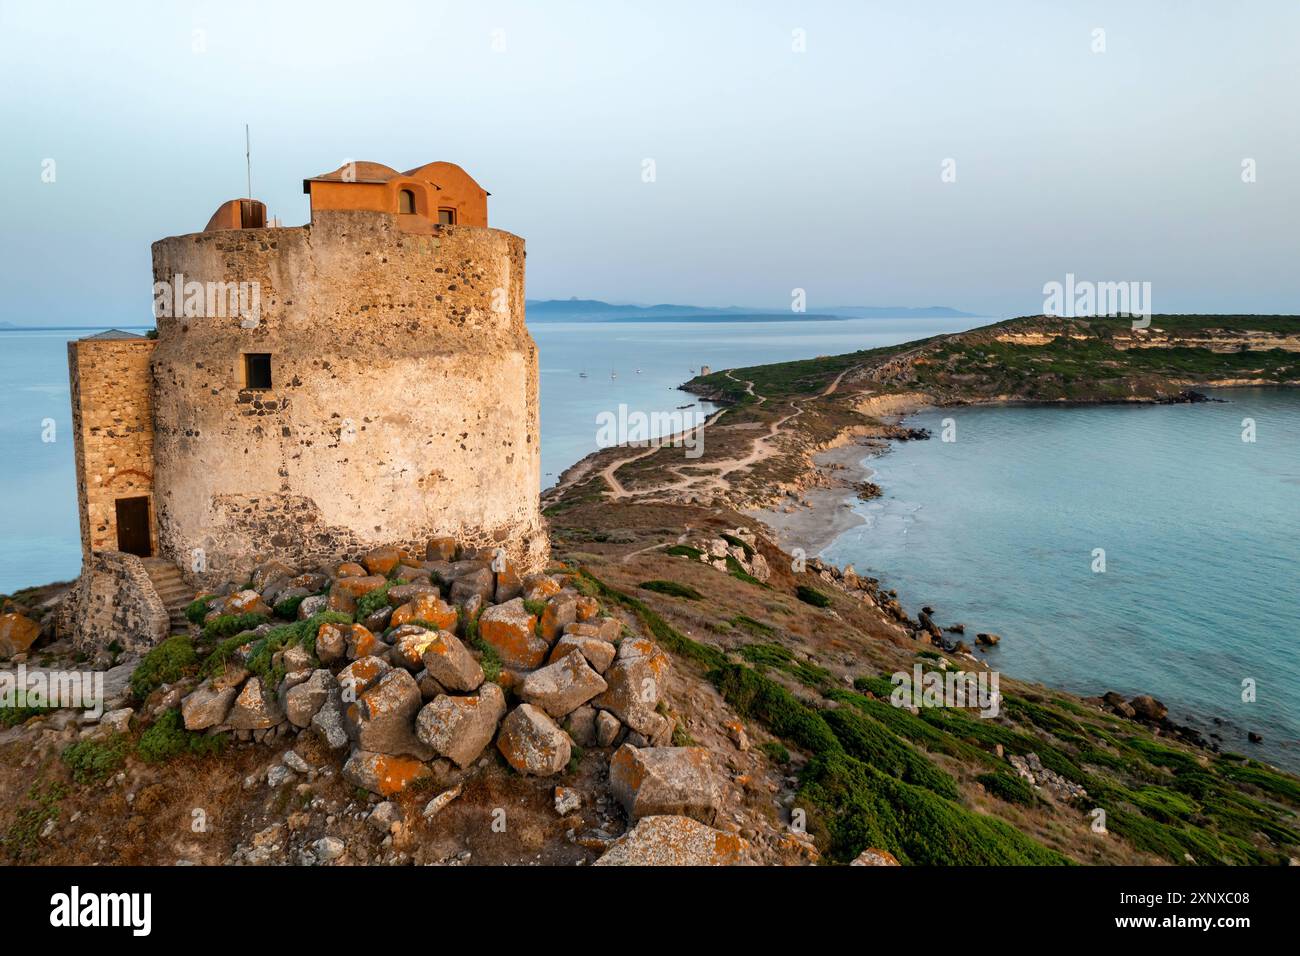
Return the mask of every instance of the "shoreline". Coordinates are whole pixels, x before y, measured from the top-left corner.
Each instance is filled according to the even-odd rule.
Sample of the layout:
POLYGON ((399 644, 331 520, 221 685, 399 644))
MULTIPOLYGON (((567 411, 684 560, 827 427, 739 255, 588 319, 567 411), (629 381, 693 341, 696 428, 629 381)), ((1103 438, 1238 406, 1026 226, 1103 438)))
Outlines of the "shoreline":
POLYGON ((875 472, 864 462, 889 451, 888 444, 882 439, 857 439, 848 444, 826 449, 813 455, 813 472, 821 483, 806 489, 786 505, 743 510, 743 514, 760 522, 769 529, 775 541, 786 551, 801 548, 809 558, 818 556, 845 532, 866 523, 864 518, 854 510, 854 486, 863 481, 869 481, 875 472))

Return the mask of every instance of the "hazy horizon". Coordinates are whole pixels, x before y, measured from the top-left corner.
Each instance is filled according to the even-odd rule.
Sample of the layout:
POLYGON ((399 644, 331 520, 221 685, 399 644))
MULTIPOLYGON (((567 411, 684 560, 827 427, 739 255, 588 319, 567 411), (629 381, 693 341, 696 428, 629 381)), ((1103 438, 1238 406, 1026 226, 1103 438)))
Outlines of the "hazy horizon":
POLYGON ((528 241, 528 298, 779 308, 802 288, 809 313, 847 304, 919 308, 940 305, 987 317, 1041 313, 1044 283, 1064 279, 1151 282, 1153 312, 1293 313, 1300 310, 1299 240, 1289 220, 1299 198, 1300 134, 1285 118, 1300 75, 1300 7, 1273 1, 1242 9, 1205 3, 1092 4, 1085 10, 1011 1, 980 10, 950 1, 901 8, 830 3, 621 6, 375 2, 364 9, 324 2, 311 15, 238 1, 176 8, 158 4, 61 12, 57 5, 6 4, 0 11, 8 148, 0 158, 9 215, 0 229, 0 279, 8 293, 0 319, 19 325, 138 325, 150 322, 150 243, 164 236, 199 231, 220 202, 245 194, 244 123, 252 125, 253 190, 287 226, 307 221, 302 179, 359 158, 406 169, 437 158, 460 163, 490 191, 489 222, 528 241))

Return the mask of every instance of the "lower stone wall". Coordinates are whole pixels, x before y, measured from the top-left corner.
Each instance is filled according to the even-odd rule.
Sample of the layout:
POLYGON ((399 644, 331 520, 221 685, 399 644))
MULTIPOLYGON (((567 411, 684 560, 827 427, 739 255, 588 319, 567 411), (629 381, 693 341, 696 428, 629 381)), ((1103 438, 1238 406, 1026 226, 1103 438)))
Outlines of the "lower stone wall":
POLYGON ((70 597, 73 625, 72 634, 75 647, 93 656, 115 641, 125 651, 144 652, 164 640, 170 632, 169 614, 153 585, 140 559, 134 555, 112 551, 96 551, 85 561, 80 579, 70 597))

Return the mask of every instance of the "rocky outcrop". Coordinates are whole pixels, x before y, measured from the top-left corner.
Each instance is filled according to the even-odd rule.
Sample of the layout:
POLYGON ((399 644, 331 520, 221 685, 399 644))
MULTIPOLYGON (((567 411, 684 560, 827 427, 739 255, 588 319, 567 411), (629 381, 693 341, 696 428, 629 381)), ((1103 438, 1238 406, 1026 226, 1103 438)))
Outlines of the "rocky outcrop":
POLYGON ((634 827, 616 841, 596 862, 596 866, 728 866, 744 864, 749 848, 748 841, 736 835, 719 831, 686 816, 649 816, 638 821, 634 827))

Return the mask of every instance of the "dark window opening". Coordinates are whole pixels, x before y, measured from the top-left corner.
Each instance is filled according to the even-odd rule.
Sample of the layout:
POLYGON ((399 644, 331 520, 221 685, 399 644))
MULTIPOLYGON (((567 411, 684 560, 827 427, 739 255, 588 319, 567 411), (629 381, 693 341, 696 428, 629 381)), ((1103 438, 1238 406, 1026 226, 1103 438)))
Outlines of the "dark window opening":
POLYGON ((455 210, 451 209, 441 208, 438 212, 438 224, 447 225, 455 224, 456 218, 455 210))
POLYGON ((150 557, 152 553, 151 543, 149 497, 141 497, 117 499, 115 503, 118 550, 142 557, 150 557))
POLYGON ((266 390, 272 387, 271 357, 269 353, 247 353, 244 357, 244 365, 245 389, 251 389, 266 390))
POLYGON ((401 190, 399 193, 399 212, 402 214, 415 214, 415 196, 413 190, 401 190))

